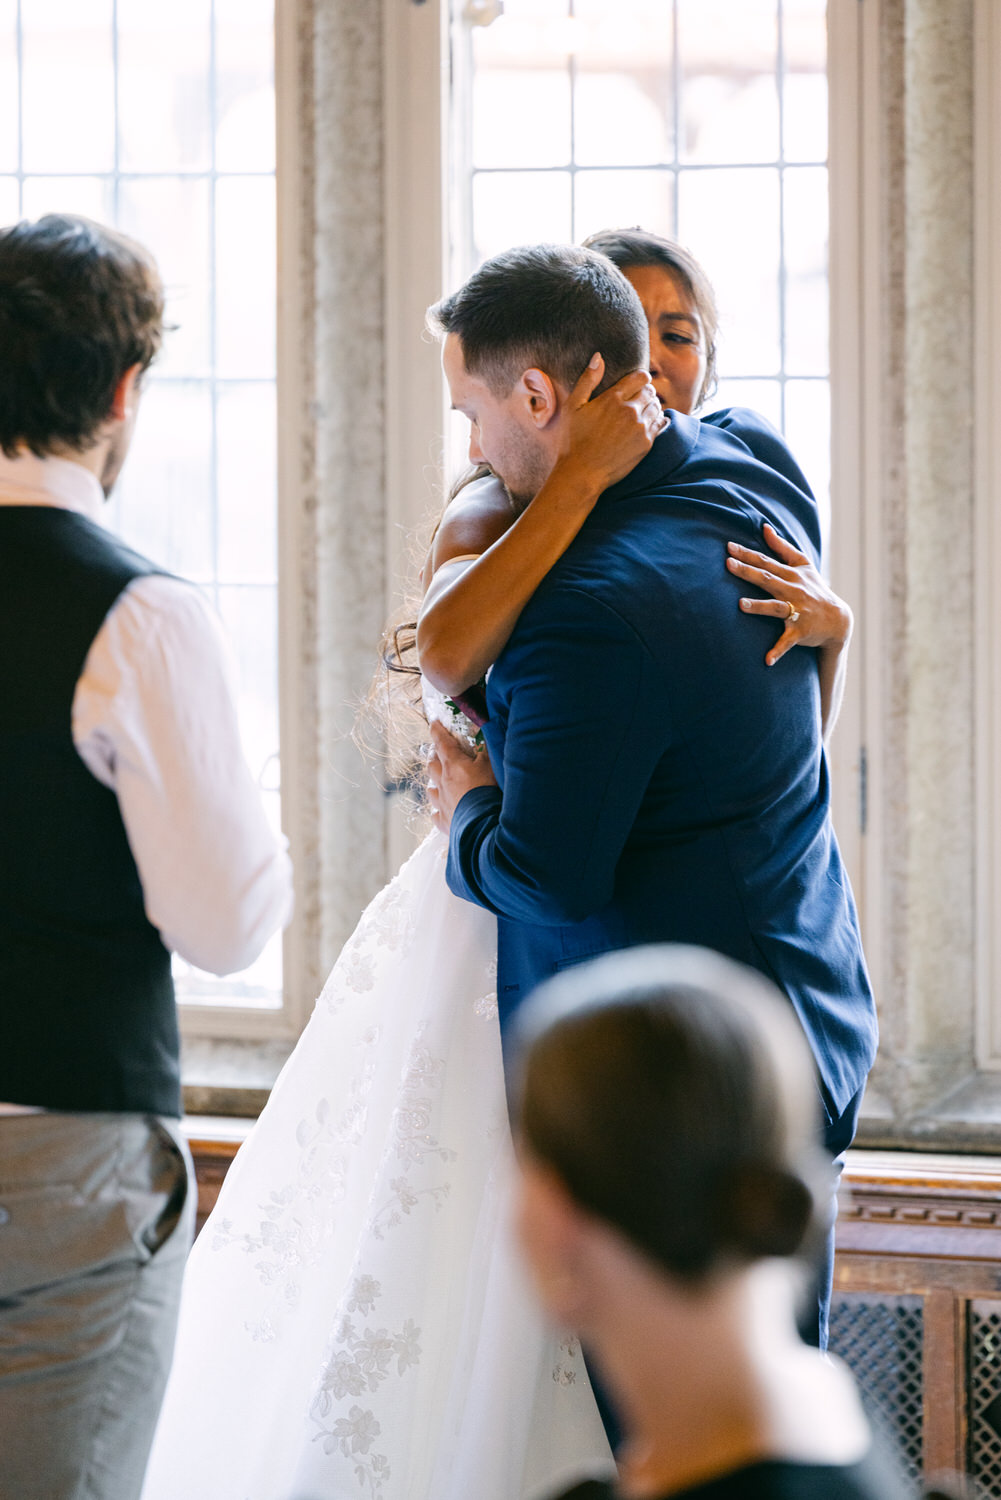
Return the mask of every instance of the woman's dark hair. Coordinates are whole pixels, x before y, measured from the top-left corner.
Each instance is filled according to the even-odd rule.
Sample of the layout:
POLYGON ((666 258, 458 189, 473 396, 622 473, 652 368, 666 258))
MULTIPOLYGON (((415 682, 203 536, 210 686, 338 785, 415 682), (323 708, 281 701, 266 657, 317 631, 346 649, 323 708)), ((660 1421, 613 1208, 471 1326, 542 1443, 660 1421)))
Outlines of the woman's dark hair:
POLYGON ((33 223, 25 221, 0 231, 0 448, 11 458, 21 443, 41 457, 58 444, 81 450, 91 445, 111 409, 115 390, 125 372, 137 364, 144 372, 159 351, 163 332, 163 291, 154 261, 140 245, 83 217, 49 215, 33 223))
POLYGON ((694 305, 700 319, 706 344, 706 371, 704 381, 695 403, 698 408, 713 394, 717 384, 716 360, 719 319, 713 287, 698 261, 682 246, 638 227, 599 231, 585 239, 584 246, 603 254, 624 272, 632 268, 653 267, 664 269, 679 282, 694 305))
POLYGON ((696 1281, 726 1263, 797 1254, 811 1229, 820 1182, 817 1100, 808 1048, 787 1002, 764 977, 707 950, 665 944, 610 954, 568 971, 543 985, 525 1008, 517 1035, 523 1063, 518 1122, 528 1152, 554 1170, 579 1205, 614 1226, 659 1267, 679 1278, 696 1281))
POLYGON ((538 368, 572 389, 596 351, 603 355, 605 368, 599 392, 629 372, 644 367, 648 356, 648 330, 640 301, 624 276, 609 266, 607 258, 578 246, 545 244, 510 249, 483 263, 459 290, 436 303, 427 312, 428 327, 438 338, 453 332, 460 340, 467 372, 484 380, 495 394, 505 395, 526 368, 538 368))

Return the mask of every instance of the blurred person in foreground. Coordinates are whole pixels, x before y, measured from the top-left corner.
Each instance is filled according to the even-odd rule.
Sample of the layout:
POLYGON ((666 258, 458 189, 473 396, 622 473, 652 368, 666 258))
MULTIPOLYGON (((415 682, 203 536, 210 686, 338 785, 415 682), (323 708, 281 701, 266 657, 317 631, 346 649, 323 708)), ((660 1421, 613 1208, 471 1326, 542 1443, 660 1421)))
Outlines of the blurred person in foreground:
POLYGON ((523 1173, 519 1213, 520 1238, 541 1298, 555 1321, 580 1333, 614 1397, 625 1427, 618 1485, 590 1481, 564 1492, 562 1500, 651 1497, 859 1500, 903 1496, 904 1488, 874 1446, 853 1382, 843 1365, 800 1341, 795 1311, 805 1283, 802 1264, 822 1233, 821 1207, 830 1191, 831 1165, 820 1146, 819 1117, 810 1054, 789 1007, 765 977, 703 948, 657 945, 604 956, 545 983, 519 1016, 520 1099, 516 1101, 523 1173))
POLYGON ((161 347, 164 297, 155 265, 144 248, 88 220, 54 215, 0 230, 0 865, 0 1412, 0 1494, 13 1500, 128 1500, 137 1496, 170 1362, 181 1277, 196 1208, 189 1154, 180 1131, 179 1043, 170 953, 220 975, 247 967, 291 911, 291 868, 270 827, 241 747, 219 625, 199 591, 131 551, 101 526, 101 511, 128 454, 146 371, 161 347))

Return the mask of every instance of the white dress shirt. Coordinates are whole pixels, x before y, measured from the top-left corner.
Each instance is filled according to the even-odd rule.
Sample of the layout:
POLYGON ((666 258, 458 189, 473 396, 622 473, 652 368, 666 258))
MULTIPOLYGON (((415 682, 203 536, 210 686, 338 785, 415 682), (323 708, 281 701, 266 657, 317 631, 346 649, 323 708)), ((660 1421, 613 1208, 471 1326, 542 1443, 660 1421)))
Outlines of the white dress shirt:
MULTIPOLYGON (((242 749, 231 687, 228 654, 218 619, 196 586, 172 577, 147 576, 134 580, 119 596, 94 639, 75 690, 72 708, 73 743, 90 773, 116 795, 143 890, 146 915, 168 948, 202 969, 221 975, 248 967, 274 931, 287 922, 292 907, 292 871, 284 843, 272 831, 242 749)), ((0 505, 49 505, 73 510, 100 524, 104 496, 98 481, 84 466, 62 459, 21 454, 11 460, 0 453, 0 505)))

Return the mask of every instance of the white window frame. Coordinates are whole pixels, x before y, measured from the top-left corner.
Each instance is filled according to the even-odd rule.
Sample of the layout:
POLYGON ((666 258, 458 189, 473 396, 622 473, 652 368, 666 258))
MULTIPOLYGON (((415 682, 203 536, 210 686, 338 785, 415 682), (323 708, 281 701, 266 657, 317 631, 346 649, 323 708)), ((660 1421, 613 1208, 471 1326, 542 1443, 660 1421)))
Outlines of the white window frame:
POLYGON ((882 731, 886 626, 880 573, 882 522, 882 419, 878 395, 883 352, 880 336, 880 246, 881 202, 880 155, 879 0, 828 0, 830 242, 829 265, 831 361, 831 532, 829 557, 832 586, 850 602, 856 617, 844 703, 830 749, 833 821, 859 909, 865 950, 876 995, 885 993, 882 731))
POLYGON ((1001 892, 1001 603, 998 597, 998 571, 1001 564, 1001 452, 996 438, 1001 411, 1001 130, 1001 100, 996 82, 1001 74, 1001 17, 995 0, 975 0, 974 152, 975 439, 974 460, 975 508, 975 793, 980 814, 977 846, 976 979, 978 1068, 993 1075, 1001 1070, 1001 926, 998 903, 1001 892))
MULTIPOLYGON (((300 63, 300 0, 275 0, 276 193, 277 197, 277 375, 279 719, 282 824, 292 851, 304 847, 307 830, 300 792, 302 704, 300 675, 296 668, 306 649, 297 573, 301 520, 305 500, 300 456, 309 437, 304 419, 300 330, 304 314, 299 266, 301 242, 302 165, 298 139, 296 103, 300 63)), ((282 1006, 265 1009, 234 1005, 184 1002, 179 1008, 181 1032, 185 1039, 292 1043, 302 1031, 316 997, 307 990, 301 893, 297 878, 296 910, 282 940, 282 1006)))

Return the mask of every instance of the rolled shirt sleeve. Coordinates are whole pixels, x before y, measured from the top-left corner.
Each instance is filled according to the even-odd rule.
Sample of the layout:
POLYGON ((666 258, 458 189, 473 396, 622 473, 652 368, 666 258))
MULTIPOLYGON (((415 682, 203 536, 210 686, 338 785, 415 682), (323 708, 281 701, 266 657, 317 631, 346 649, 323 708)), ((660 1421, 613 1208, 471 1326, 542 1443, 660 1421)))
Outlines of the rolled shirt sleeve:
POLYGON ((135 580, 117 601, 92 644, 75 691, 72 718, 73 742, 90 773, 115 792, 144 893, 146 914, 167 947, 202 969, 221 975, 245 968, 259 955, 269 937, 289 920, 292 904, 292 869, 284 842, 272 830, 241 744, 232 688, 229 655, 219 621, 196 586, 156 574, 135 580))

